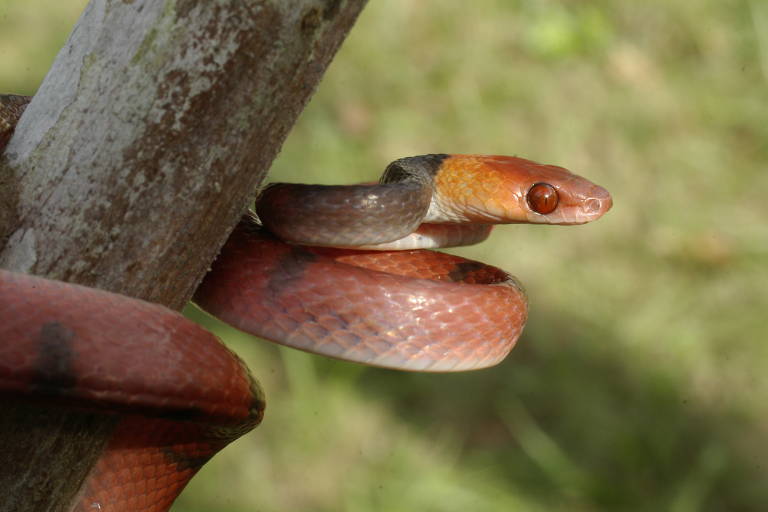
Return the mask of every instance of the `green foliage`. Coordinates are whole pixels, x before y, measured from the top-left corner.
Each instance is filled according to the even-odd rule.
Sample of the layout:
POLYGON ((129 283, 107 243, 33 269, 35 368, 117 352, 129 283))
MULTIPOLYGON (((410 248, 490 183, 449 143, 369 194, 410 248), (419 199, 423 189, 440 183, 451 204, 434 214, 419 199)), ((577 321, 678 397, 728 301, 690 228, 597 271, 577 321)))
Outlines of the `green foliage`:
MULTIPOLYGON (((266 389, 269 403, 264 425, 211 461, 175 506, 175 512, 278 510, 336 511, 659 510, 762 510, 768 502, 768 445, 765 432, 768 380, 762 377, 768 355, 768 201, 768 10, 759 0, 591 1, 480 0, 476 2, 388 0, 369 4, 272 168, 271 180, 346 183, 375 178, 388 161, 404 155, 434 152, 507 153, 566 166, 611 190, 615 209, 595 224, 565 228, 518 226, 498 228, 489 242, 458 252, 516 272, 529 290, 532 315, 518 349, 497 369, 460 375, 415 375, 359 367, 277 348, 226 328, 190 307, 189 315, 209 326, 245 358, 266 389)), ((32 92, 64 37, 62 15, 75 14, 84 1, 0 0, 0 91, 32 92)))

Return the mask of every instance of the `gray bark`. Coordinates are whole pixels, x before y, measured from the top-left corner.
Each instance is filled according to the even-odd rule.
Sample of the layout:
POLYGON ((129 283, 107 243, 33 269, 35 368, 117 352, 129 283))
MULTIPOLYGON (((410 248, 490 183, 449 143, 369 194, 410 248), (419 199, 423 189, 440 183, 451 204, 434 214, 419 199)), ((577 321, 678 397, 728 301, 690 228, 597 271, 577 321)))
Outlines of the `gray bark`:
MULTIPOLYGON (((0 267, 113 291, 180 309, 187 302, 213 258, 254 195, 287 134, 363 6, 365 0, 92 0, 21 119, 0 161, 0 267)), ((14 421, 0 422, 3 458, 0 482, 14 482, 14 488, 27 495, 16 496, 14 510, 65 510, 83 480, 83 470, 68 471, 92 460, 109 435, 114 418, 95 419, 81 413, 48 415, 49 426, 29 437, 36 412, 18 408, 14 421), (38 491, 47 474, 58 480, 48 493, 38 491), (50 446, 68 446, 68 435, 79 449, 52 452, 50 446)))
POLYGON ((5 152, 7 159, 0 170, 4 177, 1 208, 15 213, 0 226, 0 236, 7 241, 0 251, 0 266, 118 292, 179 308, 188 300, 208 265, 256 190, 273 158, 364 2, 308 0, 239 0, 217 1, 185 0, 92 0, 22 118, 5 152))

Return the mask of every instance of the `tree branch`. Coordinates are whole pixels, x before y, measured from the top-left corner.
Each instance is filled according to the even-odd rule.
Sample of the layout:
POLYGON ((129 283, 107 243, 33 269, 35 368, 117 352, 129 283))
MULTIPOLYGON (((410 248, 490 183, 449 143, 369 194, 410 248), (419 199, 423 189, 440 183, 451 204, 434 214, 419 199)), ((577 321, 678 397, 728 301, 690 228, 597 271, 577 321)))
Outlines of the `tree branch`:
MULTIPOLYGON (((0 161, 0 267, 113 291, 180 309, 187 302, 210 263, 253 196, 287 134, 363 6, 365 0, 168 0, 91 0, 21 120, 0 161)), ((41 424, 34 404, 14 409, 13 421, 0 422, 3 459, 0 482, 12 482, 20 494, 0 505, 0 510, 66 510, 84 478, 83 461, 89 465, 111 434, 114 417, 77 412, 46 415, 47 424, 41 424), (42 484, 53 477, 57 481, 39 493, 42 484), (54 451, 52 446, 68 446, 68 450, 54 451)))
POLYGON ((206 2, 198 0, 180 0, 176 2, 95 0, 90 3, 23 117, 6 151, 7 159, 0 169, 7 183, 2 196, 2 209, 15 212, 0 228, 0 236, 8 241, 0 251, 0 266, 122 293, 179 308, 187 302, 208 265, 254 194, 289 130, 363 5, 362 1, 296 0, 206 2))

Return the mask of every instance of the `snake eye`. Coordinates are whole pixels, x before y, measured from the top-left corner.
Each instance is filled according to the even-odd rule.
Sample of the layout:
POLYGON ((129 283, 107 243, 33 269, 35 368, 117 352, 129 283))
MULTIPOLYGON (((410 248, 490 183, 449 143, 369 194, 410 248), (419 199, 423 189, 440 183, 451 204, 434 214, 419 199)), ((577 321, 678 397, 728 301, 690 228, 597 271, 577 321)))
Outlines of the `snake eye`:
POLYGON ((556 189, 552 185, 545 183, 535 183, 529 190, 526 197, 529 207, 535 212, 544 215, 551 213, 556 209, 559 199, 556 189))

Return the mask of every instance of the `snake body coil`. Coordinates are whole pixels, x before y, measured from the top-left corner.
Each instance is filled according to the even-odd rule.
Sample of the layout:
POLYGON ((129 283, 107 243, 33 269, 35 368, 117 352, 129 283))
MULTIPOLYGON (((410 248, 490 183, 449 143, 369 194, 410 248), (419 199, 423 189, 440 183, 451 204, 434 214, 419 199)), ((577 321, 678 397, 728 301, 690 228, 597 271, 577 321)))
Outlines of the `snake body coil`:
POLYGON ((246 219, 238 226, 194 300, 212 314, 247 332, 293 347, 343 359, 392 368, 425 371, 456 371, 487 367, 501 361, 516 343, 527 318, 527 301, 521 286, 512 275, 481 263, 417 248, 473 243, 488 235, 491 224, 525 222, 575 225, 599 218, 612 204, 607 191, 560 167, 543 165, 517 157, 465 155, 428 155, 399 159, 388 166, 379 184, 343 186, 280 184, 268 186, 257 201, 257 213, 266 230, 260 229, 256 221, 246 219), (369 250, 321 249, 305 246, 364 247, 369 250), (391 253, 390 249, 413 249, 391 253))
MULTIPOLYGON (((607 191, 560 167, 543 165, 513 156, 429 155, 396 160, 387 169, 379 184, 346 186, 274 185, 265 189, 256 206, 258 217, 247 215, 238 225, 194 297, 199 306, 239 328, 289 346, 362 363, 409 370, 452 371, 486 367, 501 362, 517 341, 527 318, 526 296, 516 278, 495 267, 422 248, 476 243, 487 237, 494 223, 580 224, 601 217, 612 205, 607 191)), ((263 395, 240 361, 213 336, 167 308, 96 290, 0 270, 0 395, 19 403, 93 411, 115 417, 115 429, 101 456, 84 483, 75 510, 165 511, 199 467, 223 446, 258 423, 264 410, 263 395)), ((0 152, 29 98, 0 96, 0 152)))

